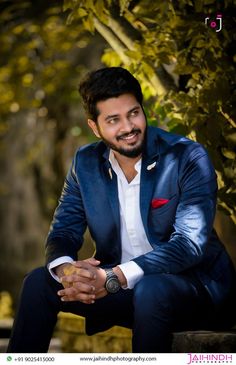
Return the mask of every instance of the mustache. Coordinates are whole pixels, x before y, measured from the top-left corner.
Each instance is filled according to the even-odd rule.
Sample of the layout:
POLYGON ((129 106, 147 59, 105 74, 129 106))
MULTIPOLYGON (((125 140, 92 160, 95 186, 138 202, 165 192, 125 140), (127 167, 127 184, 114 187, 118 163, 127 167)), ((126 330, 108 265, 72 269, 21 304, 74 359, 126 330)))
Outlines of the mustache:
POLYGON ((132 129, 129 133, 125 133, 116 137, 117 141, 124 138, 129 136, 131 134, 137 134, 141 133, 141 130, 139 128, 136 128, 132 129))

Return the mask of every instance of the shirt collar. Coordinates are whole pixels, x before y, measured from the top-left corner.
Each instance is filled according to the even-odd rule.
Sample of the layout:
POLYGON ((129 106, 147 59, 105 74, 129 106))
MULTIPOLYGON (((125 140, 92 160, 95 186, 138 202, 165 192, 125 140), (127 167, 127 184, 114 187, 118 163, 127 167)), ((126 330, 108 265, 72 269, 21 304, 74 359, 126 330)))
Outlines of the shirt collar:
MULTIPOLYGON (((109 156, 109 160, 111 164, 113 170, 114 170, 118 177, 124 176, 124 174, 112 150, 110 148, 109 156)), ((135 167, 135 169, 138 173, 132 181, 136 180, 135 181, 140 179, 140 175, 142 160, 142 158, 140 158, 136 163, 134 167, 135 167)))

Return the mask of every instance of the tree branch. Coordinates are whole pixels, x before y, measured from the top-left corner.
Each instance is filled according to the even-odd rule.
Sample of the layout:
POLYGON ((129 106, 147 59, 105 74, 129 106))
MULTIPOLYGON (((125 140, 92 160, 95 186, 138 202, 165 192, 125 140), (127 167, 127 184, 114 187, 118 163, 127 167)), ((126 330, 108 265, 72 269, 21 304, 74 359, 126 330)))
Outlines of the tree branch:
POLYGON ((100 34, 103 37, 119 56, 123 63, 128 64, 130 64, 130 60, 128 56, 125 53, 126 49, 122 43, 114 33, 105 25, 100 22, 97 17, 94 16, 94 24, 95 28, 100 34))
MULTIPOLYGON (((94 24, 95 28, 114 50, 117 53, 124 64, 129 65, 131 62, 130 58, 125 54, 126 50, 131 49, 129 47, 135 48, 131 44, 132 41, 126 36, 124 32, 117 22, 114 20, 110 22, 110 25, 115 24, 116 34, 108 27, 102 23, 100 21, 95 15, 94 17, 94 24), (124 42, 128 42, 128 45, 123 43, 119 38, 121 38, 124 42)), ((156 92, 158 96, 166 94, 167 90, 162 82, 153 69, 153 74, 146 74, 147 79, 156 92)))

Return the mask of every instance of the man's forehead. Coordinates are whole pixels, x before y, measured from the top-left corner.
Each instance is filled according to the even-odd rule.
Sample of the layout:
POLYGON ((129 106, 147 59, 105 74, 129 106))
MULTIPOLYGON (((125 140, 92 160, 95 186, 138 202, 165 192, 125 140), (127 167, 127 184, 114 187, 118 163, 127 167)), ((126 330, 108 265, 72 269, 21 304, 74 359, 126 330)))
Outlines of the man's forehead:
POLYGON ((112 115, 116 114, 120 114, 126 112, 128 112, 135 108, 141 107, 139 103, 136 99, 132 94, 124 94, 117 97, 113 97, 108 99, 97 102, 97 103, 96 107, 99 112, 99 114, 103 113, 104 114, 112 114, 112 115))

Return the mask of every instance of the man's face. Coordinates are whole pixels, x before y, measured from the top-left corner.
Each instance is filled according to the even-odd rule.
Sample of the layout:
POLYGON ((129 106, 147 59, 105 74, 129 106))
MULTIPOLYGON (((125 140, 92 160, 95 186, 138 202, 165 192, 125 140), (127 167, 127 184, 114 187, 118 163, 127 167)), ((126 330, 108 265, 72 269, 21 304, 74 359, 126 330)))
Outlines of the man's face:
POLYGON ((99 101, 97 104, 97 108, 99 112, 96 124, 93 120, 88 120, 88 123, 97 137, 101 138, 106 144, 109 147, 115 152, 117 152, 121 155, 132 158, 135 158, 141 155, 145 139, 146 123, 146 119, 142 108, 136 99, 132 94, 123 94, 117 97, 110 98, 104 101, 99 101))

